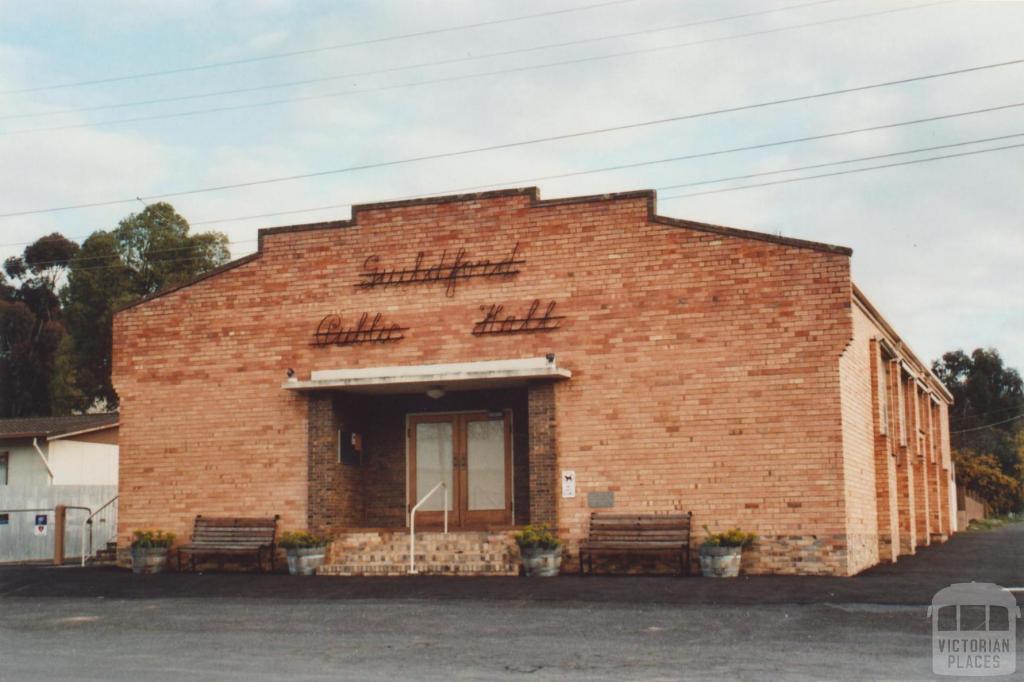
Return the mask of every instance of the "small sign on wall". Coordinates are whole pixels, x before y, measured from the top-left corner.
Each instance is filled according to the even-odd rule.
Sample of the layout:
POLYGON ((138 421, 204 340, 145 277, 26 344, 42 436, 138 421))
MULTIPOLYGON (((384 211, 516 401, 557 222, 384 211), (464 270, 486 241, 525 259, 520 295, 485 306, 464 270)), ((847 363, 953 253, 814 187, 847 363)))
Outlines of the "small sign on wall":
POLYGON ((563 498, 574 498, 576 495, 576 475, 574 470, 563 470, 561 475, 562 495, 563 498))

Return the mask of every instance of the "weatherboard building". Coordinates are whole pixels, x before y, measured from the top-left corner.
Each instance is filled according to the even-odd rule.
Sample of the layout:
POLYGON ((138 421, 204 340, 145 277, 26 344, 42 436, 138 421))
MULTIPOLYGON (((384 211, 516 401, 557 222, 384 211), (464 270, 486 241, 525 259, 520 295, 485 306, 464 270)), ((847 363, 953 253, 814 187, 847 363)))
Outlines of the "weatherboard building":
MULTIPOLYGON (((760 538, 743 559, 747 572, 850 575, 949 536, 955 519, 947 412, 952 397, 850 280, 850 249, 658 216, 652 191, 545 200, 530 188, 353 207, 352 219, 261 230, 258 252, 117 312, 114 323, 114 382, 120 398, 120 542, 125 547, 134 528, 164 528, 186 542, 195 516, 280 516, 279 528, 312 530, 335 537, 324 573, 399 572, 407 559, 409 511, 442 481, 447 485, 450 540, 436 564, 454 572, 508 573, 509 533, 528 523, 551 523, 565 540, 566 568, 572 570, 592 512, 693 513, 695 547, 704 531, 739 526, 760 538), (460 537, 478 549, 467 565, 458 566, 460 537)), ((445 496, 434 493, 419 506, 417 529, 442 525, 445 496)))

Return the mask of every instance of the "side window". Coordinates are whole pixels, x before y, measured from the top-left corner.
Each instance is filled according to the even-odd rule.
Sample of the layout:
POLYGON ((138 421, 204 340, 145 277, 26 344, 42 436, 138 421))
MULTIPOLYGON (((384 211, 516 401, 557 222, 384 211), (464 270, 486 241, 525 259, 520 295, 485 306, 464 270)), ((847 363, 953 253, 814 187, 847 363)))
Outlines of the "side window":
POLYGON ((903 377, 903 373, 894 361, 894 378, 897 390, 897 408, 899 444, 903 446, 908 446, 908 441, 907 406, 906 383, 903 377))
POLYGON ((889 433, 889 416, 890 410, 889 389, 891 380, 890 375, 890 360, 883 351, 880 351, 880 375, 877 380, 878 384, 878 390, 879 428, 880 434, 885 435, 889 433))
POLYGON ((9 457, 8 453, 0 453, 0 485, 8 485, 8 469, 9 457))

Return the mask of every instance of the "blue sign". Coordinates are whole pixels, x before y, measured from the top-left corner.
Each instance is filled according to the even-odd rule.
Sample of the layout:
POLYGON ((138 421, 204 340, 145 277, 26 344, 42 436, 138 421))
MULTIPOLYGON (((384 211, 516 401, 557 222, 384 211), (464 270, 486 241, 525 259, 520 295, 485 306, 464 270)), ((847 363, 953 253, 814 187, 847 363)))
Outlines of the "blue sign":
POLYGON ((33 525, 39 526, 43 526, 47 525, 47 514, 35 515, 35 524, 33 525))

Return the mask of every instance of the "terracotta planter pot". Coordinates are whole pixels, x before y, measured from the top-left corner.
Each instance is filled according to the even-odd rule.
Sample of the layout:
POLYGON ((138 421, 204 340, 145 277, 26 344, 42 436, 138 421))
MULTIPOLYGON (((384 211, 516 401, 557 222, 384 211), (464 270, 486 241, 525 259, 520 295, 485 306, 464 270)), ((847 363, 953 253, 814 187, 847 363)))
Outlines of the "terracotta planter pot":
POLYGON ((722 578, 737 577, 739 573, 742 554, 742 547, 700 547, 700 564, 703 577, 722 578))
POLYGON ((313 547, 311 548, 299 548, 286 550, 289 573, 293 575, 309 576, 315 574, 316 569, 324 564, 326 552, 326 547, 313 547))
POLYGON ((537 547, 520 548, 525 576, 538 577, 553 577, 559 574, 562 558, 562 548, 546 549, 537 547))
POLYGON ((163 572, 167 561, 169 548, 165 547, 134 547, 131 549, 132 563, 132 571, 136 574, 155 574, 163 572))

